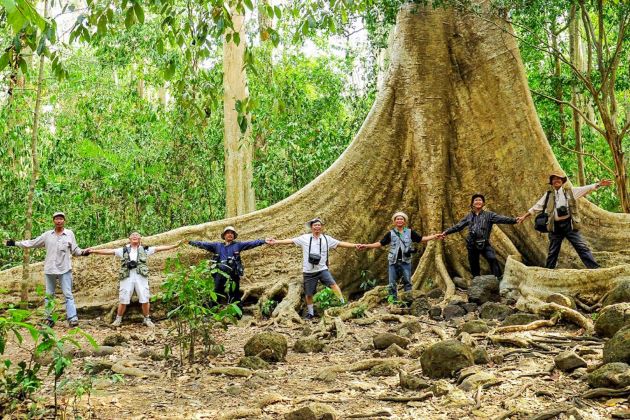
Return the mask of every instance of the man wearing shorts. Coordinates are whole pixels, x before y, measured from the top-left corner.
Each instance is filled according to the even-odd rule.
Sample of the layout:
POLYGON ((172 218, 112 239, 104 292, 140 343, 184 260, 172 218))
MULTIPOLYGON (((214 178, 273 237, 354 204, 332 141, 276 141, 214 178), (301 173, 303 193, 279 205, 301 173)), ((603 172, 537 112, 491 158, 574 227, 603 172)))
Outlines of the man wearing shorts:
POLYGON ((358 244, 340 241, 330 236, 323 233, 323 222, 319 217, 306 222, 306 227, 312 232, 290 239, 279 240, 271 239, 270 245, 278 245, 294 244, 303 248, 303 274, 305 298, 307 305, 307 310, 306 319, 314 319, 313 295, 315 294, 318 282, 321 282, 332 289, 342 302, 345 302, 342 293, 328 269, 328 260, 329 250, 339 247, 352 248, 358 248, 358 244))
POLYGON ((148 279, 148 272, 147 257, 157 252, 170 250, 179 246, 179 244, 164 246, 149 247, 141 245, 141 235, 137 232, 133 232, 129 237, 129 244, 117 249, 88 249, 89 253, 104 255, 114 255, 121 260, 121 266, 119 272, 119 302, 116 319, 113 321, 112 326, 120 326, 127 306, 130 302, 133 292, 135 291, 142 309, 143 317, 144 315, 143 324, 148 327, 155 327, 150 317, 150 295, 148 279))

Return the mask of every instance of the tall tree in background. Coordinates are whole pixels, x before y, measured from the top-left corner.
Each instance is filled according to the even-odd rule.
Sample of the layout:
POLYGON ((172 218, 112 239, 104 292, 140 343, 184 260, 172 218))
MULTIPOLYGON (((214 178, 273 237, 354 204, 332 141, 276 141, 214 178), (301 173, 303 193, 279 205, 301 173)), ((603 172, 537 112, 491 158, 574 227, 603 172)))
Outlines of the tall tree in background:
POLYGON ((226 216, 230 217, 255 211, 255 196, 252 183, 253 179, 253 144, 250 137, 251 129, 250 125, 251 117, 249 110, 249 97, 244 59, 247 39, 244 14, 235 10, 232 14, 232 28, 228 29, 224 35, 223 52, 223 89, 224 133, 226 200, 226 216))
MULTIPOLYGON (((559 1, 538 0, 525 3, 518 1, 506 2, 513 6, 511 18, 516 28, 515 35, 527 46, 541 50, 562 65, 563 71, 567 71, 566 81, 571 87, 570 97, 566 100, 561 88, 552 95, 538 91, 534 93, 572 111, 577 145, 573 151, 579 155, 592 157, 601 162, 595 155, 584 151, 581 134, 582 123, 588 126, 605 140, 611 155, 613 164, 611 168, 603 165, 614 179, 620 208, 625 212, 630 212, 630 191, 627 152, 623 144, 630 131, 630 101, 625 93, 630 80, 630 72, 625 64, 630 62, 630 33, 628 29, 630 22, 630 3, 622 1, 584 0, 571 0, 559 1), (568 28, 570 33, 560 44, 559 30, 554 29, 562 27, 562 31, 568 28), (582 58, 580 44, 584 50, 582 58)), ((556 70, 557 83, 565 83, 564 76, 560 76, 556 70)), ((578 166, 584 167, 583 161, 578 159, 578 166)))

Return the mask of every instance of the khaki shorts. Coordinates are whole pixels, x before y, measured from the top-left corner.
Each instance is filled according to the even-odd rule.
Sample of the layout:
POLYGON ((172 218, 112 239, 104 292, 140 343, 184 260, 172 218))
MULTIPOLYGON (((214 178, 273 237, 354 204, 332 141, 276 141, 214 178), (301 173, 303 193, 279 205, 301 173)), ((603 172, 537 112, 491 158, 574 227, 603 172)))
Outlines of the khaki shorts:
POLYGON ((130 277, 125 279, 120 282, 119 291, 119 302, 122 304, 129 304, 134 291, 135 290, 138 299, 141 304, 149 302, 150 295, 148 279, 137 275, 134 279, 130 277))

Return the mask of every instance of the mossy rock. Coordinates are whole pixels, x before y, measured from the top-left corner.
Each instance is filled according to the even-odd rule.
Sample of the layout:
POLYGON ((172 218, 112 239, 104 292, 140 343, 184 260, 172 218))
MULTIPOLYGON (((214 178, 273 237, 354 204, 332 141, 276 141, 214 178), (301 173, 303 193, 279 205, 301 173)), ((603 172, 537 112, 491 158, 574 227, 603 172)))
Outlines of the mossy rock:
POLYGON ((503 326, 522 325, 526 325, 532 322, 536 321, 541 320, 540 316, 535 314, 523 312, 512 314, 506 317, 501 324, 503 326))
POLYGON ((603 359, 604 363, 621 362, 626 363, 630 363, 630 325, 621 329, 604 345, 603 352, 603 359))
POLYGON ((431 378, 442 378, 453 377, 458 370, 474 365, 474 357, 471 348, 457 340, 446 340, 434 344, 427 348, 421 357, 421 362, 423 373, 431 378))
POLYGON ((258 356, 268 362, 277 362, 284 361, 286 357, 288 346, 285 336, 281 334, 272 332, 265 332, 253 335, 244 346, 245 356, 258 356))
POLYGON ((239 361, 237 365, 239 367, 251 369, 253 370, 266 369, 269 367, 269 363, 257 356, 243 356, 239 361))
POLYGON ((630 325, 630 303, 620 303, 607 306, 601 310, 595 324, 595 330, 597 334, 603 337, 611 337, 623 327, 630 325))
POLYGON ((462 325, 459 332, 465 332, 469 334, 486 333, 490 331, 490 328, 485 321, 481 320, 472 320, 467 322, 462 325))
POLYGON ((318 353, 322 351, 324 347, 324 343, 315 338, 307 337, 305 338, 301 338, 296 341, 293 347, 293 351, 300 353, 318 353))
POLYGON ((604 307, 615 304, 627 302, 630 302, 630 279, 626 280, 620 281, 618 285, 613 289, 610 292, 602 302, 602 307, 604 307))
POLYGON ((589 374, 587 378, 590 386, 594 388, 623 388, 630 385, 630 367, 628 364, 620 362, 614 362, 603 365, 589 374))

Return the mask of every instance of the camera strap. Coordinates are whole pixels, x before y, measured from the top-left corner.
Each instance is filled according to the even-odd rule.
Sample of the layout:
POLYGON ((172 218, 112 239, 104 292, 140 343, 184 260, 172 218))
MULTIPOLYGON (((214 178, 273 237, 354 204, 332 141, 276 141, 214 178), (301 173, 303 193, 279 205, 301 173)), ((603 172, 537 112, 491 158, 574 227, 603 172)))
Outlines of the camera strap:
MULTIPOLYGON (((325 234, 322 234, 326 242, 327 256, 326 265, 328 265, 329 258, 328 257, 328 242, 325 234)), ((311 235, 309 242, 309 246, 308 253, 310 256, 311 252, 311 249, 313 237, 313 235, 311 235)), ((320 257, 322 256, 321 237, 319 240, 319 253, 320 257)), ((314 264, 312 264, 313 266, 314 268, 314 264)))

